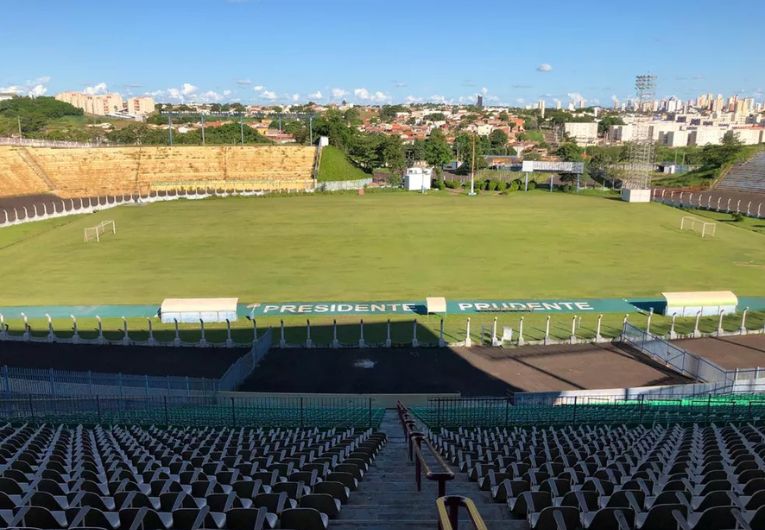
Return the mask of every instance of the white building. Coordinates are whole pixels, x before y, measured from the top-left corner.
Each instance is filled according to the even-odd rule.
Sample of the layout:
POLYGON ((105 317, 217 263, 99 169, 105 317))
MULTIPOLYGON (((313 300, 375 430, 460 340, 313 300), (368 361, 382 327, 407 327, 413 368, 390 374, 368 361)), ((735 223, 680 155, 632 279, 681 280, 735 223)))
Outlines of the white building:
POLYGON ((597 141, 598 129, 598 122, 566 122, 564 125, 564 131, 566 135, 574 140, 581 145, 589 145, 593 144, 597 141))
POLYGON ((672 147, 684 147, 688 145, 688 137, 689 135, 687 130, 676 130, 672 131, 668 131, 660 133, 658 140, 659 143, 665 146, 672 147))
POLYGON ((733 133, 735 134, 739 141, 746 145, 752 145, 765 142, 765 138, 763 138, 764 130, 760 127, 753 127, 751 128, 736 128, 732 129, 733 133))
POLYGON ((404 178, 404 188, 409 191, 419 191, 431 189, 432 175, 432 168, 428 167, 415 166, 407 169, 404 178))
POLYGON ((625 142, 629 142, 633 140, 634 136, 634 126, 631 124, 627 124, 623 125, 613 125, 609 127, 608 136, 609 141, 613 143, 625 142))
POLYGON ((726 130, 725 128, 706 126, 701 126, 690 130, 689 129, 688 141, 688 145, 704 146, 705 145, 720 145, 726 130))

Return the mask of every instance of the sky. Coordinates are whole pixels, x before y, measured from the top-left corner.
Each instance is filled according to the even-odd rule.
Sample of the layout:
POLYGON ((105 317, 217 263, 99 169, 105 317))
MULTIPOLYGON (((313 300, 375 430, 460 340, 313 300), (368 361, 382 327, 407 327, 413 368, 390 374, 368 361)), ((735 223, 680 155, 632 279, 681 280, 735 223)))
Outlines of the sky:
POLYGON ((62 91, 119 92, 124 95, 152 94, 157 101, 271 103, 347 101, 362 104, 421 102, 472 103, 480 93, 488 105, 526 105, 543 98, 549 103, 585 100, 586 104, 605 105, 632 98, 635 75, 647 72, 657 75, 657 96, 690 99, 707 92, 765 99, 765 0, 644 0, 640 3, 617 0, 473 0, 182 0, 2 0, 0 7, 0 91, 50 96, 62 91))

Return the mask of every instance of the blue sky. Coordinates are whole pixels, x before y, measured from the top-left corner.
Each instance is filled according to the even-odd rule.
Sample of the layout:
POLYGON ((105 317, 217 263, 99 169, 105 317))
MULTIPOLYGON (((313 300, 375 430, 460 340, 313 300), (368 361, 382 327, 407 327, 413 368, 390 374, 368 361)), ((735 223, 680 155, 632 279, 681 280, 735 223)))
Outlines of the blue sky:
POLYGON ((658 95, 687 99, 706 92, 762 97, 765 90, 765 0, 697 0, 628 2, 621 0, 534 1, 500 0, 455 1, 451 0, 134 0, 119 2, 108 0, 2 0, 0 32, 0 90, 51 95, 64 90, 116 91, 126 94, 153 93, 158 101, 200 101, 237 100, 247 103, 345 100, 362 103, 420 101, 472 101, 482 92, 488 102, 517 105, 545 98, 548 102, 584 98, 589 103, 609 105, 613 97, 629 98, 635 74, 649 72, 658 75, 658 95))

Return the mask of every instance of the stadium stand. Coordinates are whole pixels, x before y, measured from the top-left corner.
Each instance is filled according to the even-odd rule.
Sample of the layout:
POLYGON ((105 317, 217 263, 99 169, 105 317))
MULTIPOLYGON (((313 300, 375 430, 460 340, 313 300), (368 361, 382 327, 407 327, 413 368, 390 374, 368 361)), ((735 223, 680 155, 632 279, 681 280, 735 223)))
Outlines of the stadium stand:
POLYGON ((717 190, 726 190, 731 191, 765 193, 765 151, 756 155, 747 161, 732 168, 716 186, 717 190))
POLYGON ((231 529, 290 528, 297 530, 326 530, 330 518, 337 517, 386 441, 385 434, 366 431, 309 428, 283 429, 216 428, 112 426, 76 427, 28 424, 0 426, 0 519, 3 527, 60 529, 82 527, 108 529, 168 529, 227 528, 231 529))
POLYGON ((24 156, 25 148, 21 147, 0 147, 0 196, 7 197, 34 195, 46 193, 50 190, 50 187, 43 178, 39 177, 28 163, 24 156))
POLYGON ((90 197, 112 195, 140 194, 181 189, 216 189, 234 191, 276 190, 287 191, 307 190, 313 187, 312 175, 316 154, 316 148, 299 146, 275 146, 157 147, 142 147, 75 149, 0 147, 0 196, 6 197, 46 193, 54 193, 62 198, 90 197))
MULTIPOLYGON (((449 462, 476 484, 476 491, 506 505, 515 519, 525 519, 531 529, 554 530, 599 529, 680 529, 689 530, 742 528, 749 529, 765 528, 765 428, 761 425, 762 409, 752 411, 746 404, 761 403, 762 396, 705 397, 710 413, 698 423, 688 422, 701 419, 691 402, 677 405, 689 408, 685 423, 677 423, 677 417, 667 417, 667 422, 647 421, 633 413, 632 421, 628 418, 598 417, 609 408, 605 406, 579 412, 585 414, 562 427, 562 417, 549 414, 532 426, 515 423, 514 414, 504 418, 501 426, 496 414, 475 402, 462 404, 471 411, 470 419, 480 422, 481 415, 489 426, 452 426, 457 417, 447 418, 448 427, 423 428, 430 443, 449 462), (740 404, 738 415, 716 416, 714 408, 740 404)), ((535 409, 567 408, 571 413, 571 406, 541 407, 535 409)), ((432 426, 437 417, 425 416, 432 426)))

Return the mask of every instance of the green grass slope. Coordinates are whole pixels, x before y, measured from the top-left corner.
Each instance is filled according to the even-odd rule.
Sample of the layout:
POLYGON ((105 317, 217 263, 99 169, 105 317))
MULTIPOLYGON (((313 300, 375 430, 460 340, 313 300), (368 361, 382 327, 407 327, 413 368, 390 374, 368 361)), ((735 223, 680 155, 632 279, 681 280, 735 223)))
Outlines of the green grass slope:
POLYGON ((664 290, 732 290, 740 294, 765 295, 765 235, 719 222, 716 238, 703 240, 693 232, 679 232, 680 218, 688 213, 658 204, 627 204, 617 200, 538 191, 505 196, 483 195, 472 197, 435 192, 425 194, 413 193, 212 199, 120 207, 99 213, 1 229, 0 260, 0 306, 38 304, 155 303, 167 297, 239 296, 244 301, 381 300, 442 295, 451 298, 649 296, 664 290), (106 235, 101 243, 82 243, 83 228, 114 218, 118 231, 116 237, 106 235))
POLYGON ((318 181, 332 181, 357 180, 367 178, 371 176, 352 164, 341 150, 333 146, 326 146, 322 151, 318 177, 318 181))

